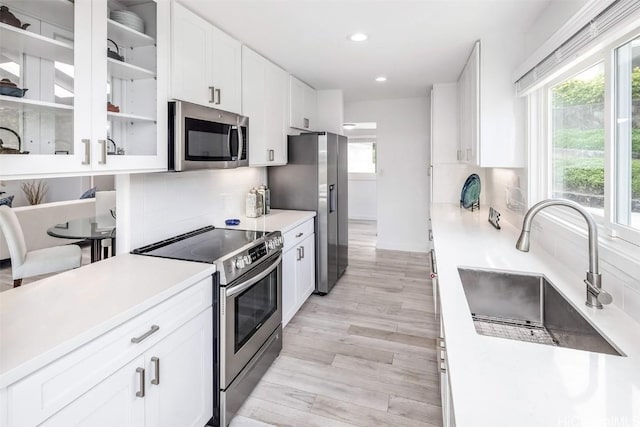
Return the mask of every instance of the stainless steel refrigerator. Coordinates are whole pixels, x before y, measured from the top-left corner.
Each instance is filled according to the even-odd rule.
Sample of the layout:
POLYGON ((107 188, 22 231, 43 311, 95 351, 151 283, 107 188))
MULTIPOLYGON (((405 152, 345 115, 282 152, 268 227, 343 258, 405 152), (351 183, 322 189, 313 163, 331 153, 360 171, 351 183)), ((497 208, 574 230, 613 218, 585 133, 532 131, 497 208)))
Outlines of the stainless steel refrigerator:
POLYGON ((308 210, 317 212, 315 219, 316 251, 316 292, 320 294, 328 293, 345 271, 348 264, 348 200, 347 141, 346 137, 326 132, 317 132, 288 137, 288 164, 284 166, 268 167, 268 184, 271 195, 271 207, 277 209, 308 210))

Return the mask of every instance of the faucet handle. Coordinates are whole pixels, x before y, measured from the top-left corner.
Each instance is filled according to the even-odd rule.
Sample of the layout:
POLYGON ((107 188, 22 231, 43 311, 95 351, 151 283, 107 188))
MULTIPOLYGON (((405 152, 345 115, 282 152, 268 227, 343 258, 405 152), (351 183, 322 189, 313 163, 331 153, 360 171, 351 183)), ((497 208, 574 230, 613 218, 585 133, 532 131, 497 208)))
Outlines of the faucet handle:
POLYGON ((587 292, 595 297, 598 302, 603 305, 607 305, 612 303, 613 299, 611 295, 607 292, 601 288, 597 287, 585 278, 584 282, 587 286, 587 292))
POLYGON ((604 305, 607 305, 612 303, 613 299, 611 295, 607 292, 601 290, 597 297, 598 302, 599 302, 604 305))

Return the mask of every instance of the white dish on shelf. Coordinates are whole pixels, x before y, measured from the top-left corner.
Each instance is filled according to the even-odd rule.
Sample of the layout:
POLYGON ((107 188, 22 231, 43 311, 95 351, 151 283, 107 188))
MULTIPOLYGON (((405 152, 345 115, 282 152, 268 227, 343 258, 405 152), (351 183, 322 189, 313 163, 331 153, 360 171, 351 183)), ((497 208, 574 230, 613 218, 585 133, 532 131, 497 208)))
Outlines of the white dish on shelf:
POLYGON ((144 22, 142 18, 136 14, 132 12, 124 10, 111 11, 110 15, 111 19, 135 30, 144 33, 144 22))

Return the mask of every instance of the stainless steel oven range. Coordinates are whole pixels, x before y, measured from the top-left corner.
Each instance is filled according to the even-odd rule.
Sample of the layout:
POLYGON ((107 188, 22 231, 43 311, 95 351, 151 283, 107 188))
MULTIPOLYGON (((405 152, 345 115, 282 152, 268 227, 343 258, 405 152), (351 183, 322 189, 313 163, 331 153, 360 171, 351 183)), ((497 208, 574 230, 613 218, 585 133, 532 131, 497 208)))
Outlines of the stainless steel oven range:
POLYGON ((283 239, 279 231, 269 233, 231 229, 219 229, 209 226, 160 242, 137 249, 132 253, 216 264, 219 289, 214 295, 214 334, 214 388, 219 390, 214 402, 214 415, 209 425, 226 427, 281 350, 282 346, 282 297, 281 293, 282 279, 282 251, 283 239))

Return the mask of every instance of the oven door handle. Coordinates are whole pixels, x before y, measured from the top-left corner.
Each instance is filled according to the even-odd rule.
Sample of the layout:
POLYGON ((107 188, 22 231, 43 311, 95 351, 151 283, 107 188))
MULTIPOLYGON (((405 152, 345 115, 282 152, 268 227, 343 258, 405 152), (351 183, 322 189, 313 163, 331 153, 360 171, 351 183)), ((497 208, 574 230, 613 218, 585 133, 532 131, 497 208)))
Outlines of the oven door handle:
POLYGON ((282 255, 279 255, 275 262, 274 262, 272 266, 246 282, 240 285, 235 286, 230 289, 226 291, 226 296, 229 297, 233 296, 244 291, 253 285, 267 276, 277 268, 280 264, 282 259, 282 255))

